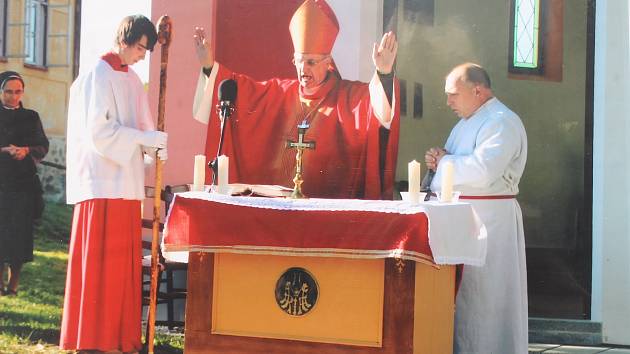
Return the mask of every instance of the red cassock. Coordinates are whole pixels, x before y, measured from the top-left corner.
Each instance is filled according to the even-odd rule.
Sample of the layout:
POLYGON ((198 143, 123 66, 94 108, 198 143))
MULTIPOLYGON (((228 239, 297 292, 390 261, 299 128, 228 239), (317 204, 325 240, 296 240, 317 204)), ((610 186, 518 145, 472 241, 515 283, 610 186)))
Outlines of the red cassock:
MULTIPOLYGON (((266 81, 256 81, 246 75, 235 73, 221 64, 216 78, 214 92, 218 92, 218 86, 222 80, 230 78, 237 82, 236 110, 227 122, 222 153, 230 158, 229 183, 275 184, 293 187, 292 180, 295 174, 296 150, 286 148, 287 141, 297 141, 297 125, 306 120, 310 126, 305 135, 305 141, 313 141, 317 144, 314 150, 306 149, 303 156, 303 192, 307 197, 331 198, 392 199, 398 144, 399 120, 399 100, 395 99, 394 113, 390 129, 383 128, 370 105, 369 84, 339 79, 335 73, 331 73, 328 80, 316 95, 300 97, 298 80, 274 79, 266 81)), ((213 109, 209 120, 206 147, 206 155, 211 159, 216 156, 220 132, 220 125, 217 112, 213 109)), ((398 82, 394 79, 394 97, 398 96, 398 82)), ((213 108, 217 103, 216 94, 213 100, 213 108)))
POLYGON ((140 211, 140 201, 120 199, 91 199, 75 204, 65 292, 63 315, 60 334, 60 349, 73 350, 88 350, 133 352, 141 349, 141 319, 142 303, 141 292, 142 272, 141 261, 142 257, 140 211))

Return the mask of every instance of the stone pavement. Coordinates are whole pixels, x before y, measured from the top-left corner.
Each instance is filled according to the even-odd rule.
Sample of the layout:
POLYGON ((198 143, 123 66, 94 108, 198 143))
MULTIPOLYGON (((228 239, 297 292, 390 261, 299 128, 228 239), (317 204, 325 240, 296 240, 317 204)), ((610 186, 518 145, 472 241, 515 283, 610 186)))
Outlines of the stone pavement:
POLYGON ((535 354, 539 353, 550 354, 594 354, 598 353, 615 354, 630 354, 630 348, 613 348, 605 346, 592 346, 594 347, 586 346, 560 345, 556 344, 541 344, 531 343, 529 346, 529 354, 535 354))

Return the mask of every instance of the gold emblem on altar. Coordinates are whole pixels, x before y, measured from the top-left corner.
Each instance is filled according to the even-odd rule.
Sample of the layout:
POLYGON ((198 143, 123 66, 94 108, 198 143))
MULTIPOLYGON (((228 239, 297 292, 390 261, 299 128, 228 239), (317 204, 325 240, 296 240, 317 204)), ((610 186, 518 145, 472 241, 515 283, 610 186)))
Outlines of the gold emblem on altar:
POLYGON ((318 286, 314 278, 309 272, 302 268, 295 267, 289 269, 283 273, 276 283, 275 294, 276 302, 282 311, 292 316, 302 316, 311 311, 317 302, 318 296, 318 286))

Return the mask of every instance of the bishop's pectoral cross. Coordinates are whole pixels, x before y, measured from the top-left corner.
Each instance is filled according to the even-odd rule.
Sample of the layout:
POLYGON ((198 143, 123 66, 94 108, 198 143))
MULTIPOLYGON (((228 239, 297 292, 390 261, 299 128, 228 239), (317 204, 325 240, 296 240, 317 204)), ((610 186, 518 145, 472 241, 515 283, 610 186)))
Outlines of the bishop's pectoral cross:
POLYGON ((304 141, 304 137, 307 130, 310 126, 309 126, 308 122, 304 121, 297 126, 298 130, 298 140, 294 141, 288 140, 286 144, 286 148, 293 148, 297 149, 296 158, 296 173, 293 179, 294 185, 294 189, 291 195, 291 198, 299 199, 300 198, 306 198, 306 196, 302 193, 301 186, 303 182, 302 175, 302 160, 304 149, 315 149, 315 145, 316 145, 314 141, 304 141))

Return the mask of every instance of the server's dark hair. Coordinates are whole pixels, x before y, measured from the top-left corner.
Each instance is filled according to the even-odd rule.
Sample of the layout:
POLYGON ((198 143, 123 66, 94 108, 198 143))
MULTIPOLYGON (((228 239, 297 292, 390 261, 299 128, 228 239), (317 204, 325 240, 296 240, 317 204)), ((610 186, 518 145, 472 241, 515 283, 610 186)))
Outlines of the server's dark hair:
POLYGON ((157 33, 154 24, 146 17, 142 15, 132 15, 124 18, 119 25, 116 38, 116 44, 118 45, 122 44, 133 45, 140 41, 140 40, 144 34, 147 38, 147 50, 152 51, 157 40, 157 33))

